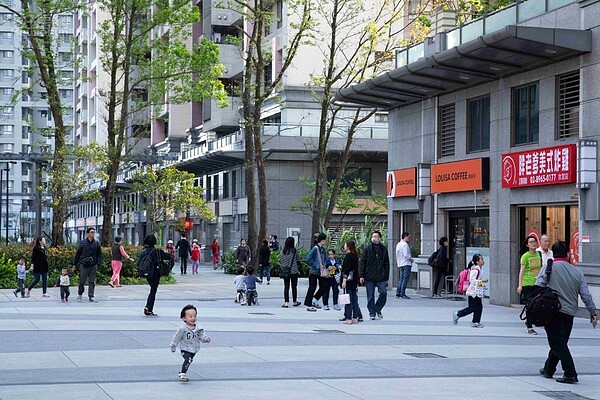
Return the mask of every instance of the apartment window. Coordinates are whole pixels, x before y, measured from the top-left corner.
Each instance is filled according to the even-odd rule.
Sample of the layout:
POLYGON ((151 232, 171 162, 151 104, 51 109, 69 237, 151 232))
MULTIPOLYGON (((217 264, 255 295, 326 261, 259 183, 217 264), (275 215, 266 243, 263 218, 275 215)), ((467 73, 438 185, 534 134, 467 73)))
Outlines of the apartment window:
POLYGON ((455 135, 456 131, 455 124, 455 104, 451 104, 440 107, 439 116, 439 131, 438 156, 440 157, 455 155, 455 135))
POLYGON ((67 63, 72 61, 72 57, 71 53, 61 52, 60 54, 60 58, 62 62, 66 62, 67 63))
POLYGON ((59 91, 61 99, 65 100, 70 99, 72 99, 73 95, 73 90, 65 89, 60 89, 59 91))
POLYGON ((11 143, 3 143, 5 144, 0 144, 0 153, 12 153, 14 150, 14 145, 11 143))
POLYGON ((12 96, 13 94, 13 88, 0 88, 0 95, 5 96, 12 96))
POLYGON ((229 198, 229 191, 230 193, 229 186, 229 172, 225 172, 223 175, 223 199, 225 199, 229 198))
POLYGON ((14 109, 13 107, 5 106, 3 107, 2 108, 2 116, 7 117, 12 117, 13 115, 14 109))
POLYGON ((40 110, 39 112, 40 118, 48 118, 48 111, 46 110, 40 110))
POLYGON ((0 70, 0 77, 3 79, 13 79, 14 75, 14 70, 10 69, 4 69, 0 70))
MULTIPOLYGON (((372 194, 372 187, 371 168, 347 168, 340 185, 341 188, 352 188, 354 187, 353 183, 356 179, 360 179, 365 186, 365 191, 357 191, 356 195, 368 196, 372 194)), ((334 167, 327 167, 327 179, 330 183, 332 181, 336 178, 338 168, 334 167)))
POLYGON ((14 52, 11 50, 2 50, 1 53, 3 58, 13 58, 14 56, 14 52))
POLYGON ((578 70, 559 76, 557 86, 558 90, 557 113, 557 139, 563 139, 572 136, 579 136, 579 114, 580 92, 580 72, 578 70))
POLYGON ((60 33, 59 36, 60 41, 64 44, 68 44, 72 43, 73 39, 73 35, 66 33, 60 33))
POLYGON ((32 165, 27 163, 23 163, 21 164, 22 172, 22 176, 28 176, 32 170, 32 165))
POLYGON ((277 27, 277 28, 281 28, 282 27, 283 19, 283 1, 281 0, 277 0, 275 5, 276 9, 277 27))
POLYGON ((211 201, 212 189, 212 185, 211 187, 212 180, 210 176, 208 176, 206 180, 206 191, 205 189, 206 196, 206 200, 207 202, 211 201))
POLYGON ((237 197, 237 171, 231 171, 231 189, 232 197, 235 198, 237 197))
POLYGON ((13 32, 2 31, 1 33, 0 31, 0 40, 12 40, 13 38, 13 32))
POLYGON ((29 139, 29 127, 27 126, 22 126, 22 139, 29 139))
POLYGON ((539 139, 539 90, 538 83, 527 85, 513 89, 513 145, 519 145, 533 143, 537 143, 539 139))
POLYGON ((30 149, 32 147, 28 144, 23 144, 22 147, 22 154, 28 154, 30 153, 30 149))
POLYGON ((58 19, 59 28, 64 29, 72 29, 73 25, 73 17, 70 15, 60 15, 59 14, 58 19))
POLYGON ((0 125, 0 134, 3 135, 12 135, 13 133, 13 125, 0 125))
POLYGON ((11 13, 0 13, 0 22, 5 23, 3 22, 8 22, 13 20, 13 14, 11 13))
POLYGON ((422 5, 422 0, 409 0, 408 3, 408 10, 409 18, 415 18, 422 10, 421 11, 422 5))
POLYGON ((272 64, 273 63, 269 63, 269 64, 265 66, 264 73, 264 83, 265 87, 271 85, 273 77, 272 64))
POLYGON ((474 99, 469 101, 467 110, 468 114, 467 120, 468 122, 468 152, 474 152, 486 150, 489 150, 490 140, 490 97, 482 97, 484 98, 474 99))
POLYGON ((219 175, 214 175, 213 178, 213 200, 218 200, 219 198, 219 175))
POLYGON ((32 193, 32 182, 22 182, 22 193, 27 194, 28 194, 32 193))

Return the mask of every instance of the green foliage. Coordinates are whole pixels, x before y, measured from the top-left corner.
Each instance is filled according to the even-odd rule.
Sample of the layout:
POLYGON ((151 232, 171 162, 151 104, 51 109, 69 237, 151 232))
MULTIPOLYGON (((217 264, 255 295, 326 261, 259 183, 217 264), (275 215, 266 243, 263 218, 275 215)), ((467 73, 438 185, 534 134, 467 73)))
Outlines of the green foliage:
POLYGON ((371 237, 374 230, 379 230, 382 235, 381 241, 384 245, 387 241, 387 228, 385 223, 375 224, 372 219, 367 216, 366 215, 364 228, 360 230, 353 229, 345 230, 341 233, 337 241, 336 254, 343 254, 343 249, 344 243, 348 240, 355 240, 357 250, 360 254, 365 247, 371 242, 371 237))
MULTIPOLYGON (((235 254, 235 249, 225 251, 221 260, 223 267, 224 273, 237 275, 237 270, 239 266, 235 254)), ((305 261, 309 250, 300 246, 296 248, 298 254, 298 258, 300 261, 300 277, 307 277, 309 272, 310 267, 305 261)), ((271 252, 270 262, 271 268, 271 276, 279 276, 281 268, 279 260, 280 252, 271 252)))
MULTIPOLYGON (((16 261, 20 255, 25 255, 26 259, 26 265, 30 266, 31 258, 31 247, 24 247, 11 246, 0 249, 0 288, 15 288, 17 283, 16 278, 16 261)), ((49 248, 47 252, 49 268, 48 287, 54 286, 62 268, 67 267, 70 273, 73 260, 77 249, 74 247, 66 247, 58 248, 49 248)), ((112 275, 110 248, 102 248, 102 261, 97 270, 96 285, 107 285, 112 275)), ((122 285, 139 284, 147 284, 146 279, 138 277, 135 262, 124 260, 122 269, 120 282, 122 285)), ((137 247, 126 247, 125 249, 129 256, 133 258, 137 261, 143 248, 137 247)), ((176 283, 172 273, 167 277, 161 277, 161 283, 176 283)), ((76 286, 79 282, 79 276, 76 272, 71 278, 71 286, 76 286)), ((33 279, 33 274, 28 274, 27 281, 29 284, 33 279)))
POLYGON ((202 196, 203 188, 194 185, 194 174, 179 170, 174 165, 162 168, 158 166, 146 166, 145 170, 140 168, 133 177, 132 189, 144 197, 146 202, 138 205, 140 209, 147 211, 151 232, 155 232, 158 223, 174 219, 179 214, 189 210, 207 220, 213 219, 214 215, 205 203, 202 196))

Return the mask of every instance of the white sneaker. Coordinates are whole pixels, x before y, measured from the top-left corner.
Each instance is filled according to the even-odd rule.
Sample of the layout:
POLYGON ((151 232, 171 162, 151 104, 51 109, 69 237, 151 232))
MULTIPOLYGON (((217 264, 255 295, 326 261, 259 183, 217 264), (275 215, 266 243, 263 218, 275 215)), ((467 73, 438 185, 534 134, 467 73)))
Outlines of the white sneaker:
POLYGON ((98 303, 98 299, 97 301, 94 297, 89 297, 89 302, 94 303, 98 303))
POLYGON ((80 302, 82 301, 82 295, 78 295, 77 297, 77 301, 80 302))
POLYGON ((333 308, 335 308, 333 309, 337 311, 341 310, 341 307, 340 306, 336 304, 333 308))
POLYGON ((189 380, 189 379, 186 374, 187 373, 179 373, 178 376, 180 381, 184 382, 188 382, 189 380))
POLYGON ((326 305, 322 308, 325 310, 330 310, 330 307, 327 305, 326 305))

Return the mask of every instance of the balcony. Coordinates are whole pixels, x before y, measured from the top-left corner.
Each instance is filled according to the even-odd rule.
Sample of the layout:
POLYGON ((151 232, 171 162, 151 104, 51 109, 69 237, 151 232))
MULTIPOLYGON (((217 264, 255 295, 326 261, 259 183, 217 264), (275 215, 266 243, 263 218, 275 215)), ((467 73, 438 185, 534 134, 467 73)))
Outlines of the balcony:
POLYGON ((230 105, 225 108, 219 108, 215 100, 210 100, 211 116, 210 120, 204 122, 204 131, 219 131, 223 127, 237 127, 239 124, 239 117, 240 119, 239 109, 241 102, 240 97, 230 97, 229 99, 230 105))
POLYGON ((240 47, 236 45, 226 44, 219 45, 220 51, 220 62, 224 65, 225 69, 223 73, 223 78, 231 78, 242 73, 244 68, 244 64, 240 50, 240 47))
POLYGON ((216 26, 231 26, 235 24, 242 18, 241 14, 235 11, 229 9, 213 8, 211 12, 211 25, 216 26))

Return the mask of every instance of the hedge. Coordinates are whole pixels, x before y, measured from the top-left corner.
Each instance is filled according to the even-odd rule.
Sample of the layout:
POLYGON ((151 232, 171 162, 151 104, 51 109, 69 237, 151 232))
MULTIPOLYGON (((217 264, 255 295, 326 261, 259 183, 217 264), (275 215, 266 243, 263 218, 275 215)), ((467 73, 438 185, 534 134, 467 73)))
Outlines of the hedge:
MULTIPOLYGON (((31 246, 10 246, 0 248, 0 288, 6 289, 16 287, 16 267, 19 256, 24 255, 26 260, 26 265, 30 266, 31 258, 31 246)), ((77 248, 72 246, 59 248, 48 248, 49 277, 48 282, 48 286, 53 286, 59 275, 62 267, 68 267, 70 271, 77 248)), ((110 248, 102 248, 102 260, 97 270, 96 285, 107 285, 112 275, 110 248)), ((120 282, 123 285, 134 284, 147 284, 146 279, 138 277, 134 262, 124 260, 120 276, 120 282)), ((137 260, 143 248, 138 246, 134 247, 124 247, 129 256, 137 260)), ((173 283, 176 281, 171 273, 168 277, 161 278, 161 283, 173 283)), ((74 274, 71 278, 71 286, 75 286, 79 284, 78 274, 74 274)), ((27 281, 29 284, 33 279, 33 274, 28 274, 27 281)))

